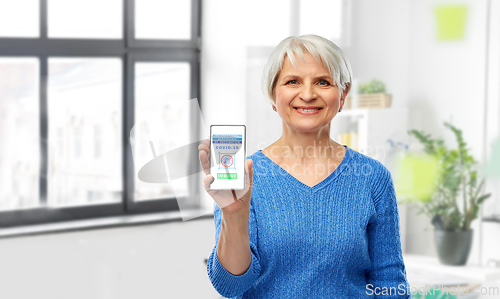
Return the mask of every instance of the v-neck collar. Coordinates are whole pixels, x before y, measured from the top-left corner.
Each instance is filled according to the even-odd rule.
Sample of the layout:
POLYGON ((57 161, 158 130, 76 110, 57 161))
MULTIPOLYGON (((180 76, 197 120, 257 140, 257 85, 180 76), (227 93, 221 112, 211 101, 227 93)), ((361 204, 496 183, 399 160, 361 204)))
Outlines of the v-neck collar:
POLYGON ((343 145, 346 149, 345 154, 341 162, 332 173, 330 173, 327 177, 317 184, 312 187, 305 184, 301 181, 292 175, 280 166, 273 161, 262 152, 262 150, 258 150, 258 154, 264 159, 268 161, 269 165, 274 168, 285 178, 293 184, 299 187, 308 191, 317 191, 325 186, 331 181, 335 179, 343 172, 345 168, 349 166, 349 161, 351 158, 351 149, 347 145, 343 145))

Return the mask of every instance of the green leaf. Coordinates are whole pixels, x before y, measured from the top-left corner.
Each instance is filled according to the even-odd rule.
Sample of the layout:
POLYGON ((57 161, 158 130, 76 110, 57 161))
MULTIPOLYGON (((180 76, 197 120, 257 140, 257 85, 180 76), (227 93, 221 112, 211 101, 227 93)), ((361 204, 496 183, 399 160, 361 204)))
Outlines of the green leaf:
POLYGON ((470 173, 470 177, 469 184, 471 187, 475 187, 477 183, 477 171, 473 171, 470 173))
POLYGON ((491 196, 491 193, 487 194, 486 194, 480 197, 476 200, 476 204, 479 205, 481 204, 487 199, 491 196))

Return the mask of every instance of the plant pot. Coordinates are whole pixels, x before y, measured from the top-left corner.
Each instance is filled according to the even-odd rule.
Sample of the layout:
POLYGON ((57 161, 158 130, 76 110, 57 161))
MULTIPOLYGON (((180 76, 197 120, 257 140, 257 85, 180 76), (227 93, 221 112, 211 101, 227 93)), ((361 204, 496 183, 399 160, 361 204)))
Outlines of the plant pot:
POLYGON ((435 235, 435 243, 439 259, 442 264, 449 265, 465 265, 467 261, 470 252, 472 241, 473 234, 473 230, 465 231, 453 231, 435 230, 434 237, 435 235))

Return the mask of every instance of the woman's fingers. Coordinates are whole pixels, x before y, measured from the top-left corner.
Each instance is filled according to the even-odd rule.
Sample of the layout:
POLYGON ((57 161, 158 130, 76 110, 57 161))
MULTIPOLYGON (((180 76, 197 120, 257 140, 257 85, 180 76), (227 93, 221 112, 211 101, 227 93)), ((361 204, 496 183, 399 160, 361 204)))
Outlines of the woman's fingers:
POLYGON ((209 175, 209 171, 210 165, 208 155, 205 151, 201 150, 200 149, 199 156, 200 162, 203 169, 206 175, 209 175))
POLYGON ((210 145, 208 140, 203 140, 202 143, 199 144, 198 149, 201 151, 205 151, 207 154, 208 156, 210 153, 210 149, 209 145, 210 145))
POLYGON ((202 144, 204 144, 208 149, 210 145, 210 141, 208 139, 204 139, 206 140, 203 140, 202 144))
POLYGON ((214 178, 212 175, 208 174, 204 179, 203 181, 204 185, 206 191, 210 193, 210 191, 214 191, 209 189, 211 183, 213 182, 214 178))
POLYGON ((198 146, 199 152, 199 154, 200 162, 205 173, 205 174, 209 174, 210 161, 209 160, 210 151, 209 146, 209 140, 205 140, 198 146))
POLYGON ((203 150, 207 152, 209 152, 209 146, 204 142, 200 144, 199 144, 198 148, 199 150, 203 150))
POLYGON ((208 156, 210 151, 208 146, 203 143, 198 146, 199 151, 203 151, 207 153, 208 156))
MULTIPOLYGON (((221 209, 238 201, 240 206, 244 202, 248 201, 247 193, 251 192, 251 187, 253 183, 253 162, 250 158, 245 163, 245 174, 246 178, 245 189, 240 191, 228 190, 224 191, 220 191, 210 190, 210 184, 214 181, 214 177, 210 173, 210 140, 205 140, 198 146, 199 152, 199 157, 201 165, 206 175, 206 176, 203 180, 204 187, 206 192, 212 197, 221 209)), ((234 207, 240 209, 237 205, 234 207)))

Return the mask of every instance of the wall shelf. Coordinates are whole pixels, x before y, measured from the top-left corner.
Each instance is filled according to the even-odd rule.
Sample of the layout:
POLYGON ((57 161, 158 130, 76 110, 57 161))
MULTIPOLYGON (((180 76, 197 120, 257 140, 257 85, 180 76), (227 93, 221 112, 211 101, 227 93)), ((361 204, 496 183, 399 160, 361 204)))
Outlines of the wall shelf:
POLYGON ((332 121, 331 130, 331 138, 342 144, 346 144, 350 147, 385 164, 391 146, 388 140, 390 139, 395 142, 406 142, 407 138, 408 109, 392 107, 388 108, 360 109, 348 109, 338 113, 332 121), (345 134, 348 134, 347 139, 347 143, 344 139, 345 134))

